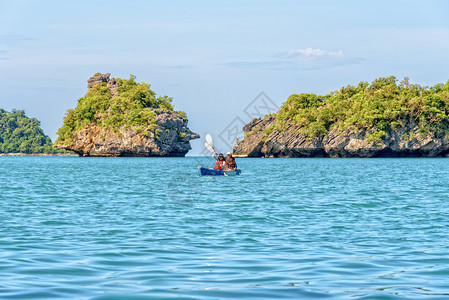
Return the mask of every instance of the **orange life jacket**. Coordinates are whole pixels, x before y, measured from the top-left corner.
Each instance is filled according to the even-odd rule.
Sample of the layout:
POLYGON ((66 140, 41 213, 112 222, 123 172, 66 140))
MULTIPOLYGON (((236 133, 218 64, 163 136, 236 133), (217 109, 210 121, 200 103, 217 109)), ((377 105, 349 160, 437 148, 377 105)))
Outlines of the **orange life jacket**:
POLYGON ((223 167, 222 166, 224 161, 221 161, 217 159, 216 162, 214 169, 217 170, 223 170, 223 167))
POLYGON ((236 169, 236 165, 235 160, 232 156, 231 158, 226 158, 226 169, 236 169))

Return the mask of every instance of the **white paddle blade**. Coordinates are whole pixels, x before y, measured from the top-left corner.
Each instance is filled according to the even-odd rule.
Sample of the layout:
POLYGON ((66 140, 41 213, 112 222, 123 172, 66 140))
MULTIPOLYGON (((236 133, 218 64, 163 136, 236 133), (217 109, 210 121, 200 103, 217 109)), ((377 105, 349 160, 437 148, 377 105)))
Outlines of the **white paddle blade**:
POLYGON ((205 143, 205 145, 206 149, 207 149, 212 152, 215 152, 211 145, 210 145, 207 143, 205 143))
POLYGON ((205 138, 207 143, 211 146, 213 146, 213 142, 212 138, 210 134, 206 134, 205 138))

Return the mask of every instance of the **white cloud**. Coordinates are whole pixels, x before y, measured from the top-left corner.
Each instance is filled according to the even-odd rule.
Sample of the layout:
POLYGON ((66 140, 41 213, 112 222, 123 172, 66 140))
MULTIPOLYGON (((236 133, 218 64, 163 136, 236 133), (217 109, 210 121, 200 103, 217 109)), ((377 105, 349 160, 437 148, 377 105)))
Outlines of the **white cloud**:
POLYGON ((273 69, 296 70, 313 70, 351 64, 362 63, 366 59, 359 57, 352 57, 344 54, 343 50, 333 51, 324 50, 316 48, 316 49, 308 47, 309 48, 301 48, 279 53, 271 58, 263 61, 235 61, 226 63, 226 66, 242 68, 258 68, 273 69))
POLYGON ((319 49, 315 49, 308 47, 310 48, 289 50, 286 57, 299 56, 307 58, 327 57, 336 58, 343 58, 344 54, 342 50, 336 51, 330 51, 319 49))

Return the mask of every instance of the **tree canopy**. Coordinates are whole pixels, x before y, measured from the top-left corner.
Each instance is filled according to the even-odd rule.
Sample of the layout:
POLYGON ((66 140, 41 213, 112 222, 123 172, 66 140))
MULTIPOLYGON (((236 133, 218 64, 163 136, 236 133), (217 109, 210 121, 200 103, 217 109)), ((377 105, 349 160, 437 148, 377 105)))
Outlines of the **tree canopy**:
POLYGON ((23 110, 14 110, 10 113, 0 108, 0 153, 25 153, 29 154, 34 153, 51 153, 62 152, 55 148, 54 148, 50 138, 44 134, 43 130, 40 127, 40 121, 34 118, 28 118, 23 110))
POLYGON ((410 84, 408 78, 398 83, 396 78, 392 76, 375 80, 370 84, 366 82, 361 82, 356 86, 349 85, 324 96, 303 93, 291 95, 276 114, 276 122, 272 127, 266 130, 268 135, 273 130, 283 131, 289 125, 293 125, 310 139, 327 134, 331 129, 336 128, 343 130, 348 128, 365 129, 372 130, 367 139, 380 140, 389 130, 398 128, 411 123, 419 126, 420 134, 438 137, 449 136, 449 81, 445 84, 437 84, 429 88, 414 84, 410 84))
POLYGON ((129 79, 116 78, 117 89, 118 95, 113 96, 106 82, 98 83, 89 89, 85 96, 79 99, 75 109, 69 109, 66 114, 63 125, 58 131, 58 139, 64 143, 68 143, 75 133, 86 125, 93 124, 119 133, 119 129, 123 127, 128 128, 132 127, 141 132, 148 133, 156 130, 156 125, 154 109, 173 112, 172 98, 165 96, 156 97, 156 93, 150 89, 150 84, 135 82, 135 76, 131 75, 129 79))

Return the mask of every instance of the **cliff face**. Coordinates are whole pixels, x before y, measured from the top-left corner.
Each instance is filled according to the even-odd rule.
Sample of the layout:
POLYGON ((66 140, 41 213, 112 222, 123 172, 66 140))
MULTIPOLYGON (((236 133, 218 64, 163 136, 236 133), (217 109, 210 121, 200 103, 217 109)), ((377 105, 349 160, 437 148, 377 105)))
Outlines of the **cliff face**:
POLYGON ((410 123, 395 130, 391 130, 378 141, 367 141, 366 137, 376 129, 369 131, 361 129, 349 128, 341 131, 337 129, 330 130, 328 134, 309 139, 293 126, 289 126, 281 132, 274 130, 268 135, 264 132, 273 126, 276 121, 274 116, 268 116, 263 119, 254 119, 243 128, 245 132, 250 133, 242 140, 236 142, 233 150, 235 155, 239 156, 258 157, 369 157, 449 157, 449 140, 444 137, 438 138, 421 134, 418 125, 410 123))
MULTIPOLYGON (((126 101, 128 106, 136 106, 135 102, 139 103, 163 101, 152 97, 153 92, 148 88, 145 92, 150 100, 118 100, 121 85, 108 73, 95 76, 88 80, 88 89, 94 89, 102 85, 108 88, 102 95, 104 97, 103 102, 88 107, 104 107, 104 111, 97 111, 92 114, 91 122, 78 128, 73 125, 77 119, 73 115, 78 116, 77 109, 68 111, 64 126, 68 128, 61 131, 60 137, 55 142, 56 147, 73 151, 81 156, 184 156, 191 149, 190 140, 199 138, 198 134, 191 132, 187 126, 188 121, 184 113, 176 112, 171 109, 162 109, 156 105, 143 105, 141 109, 133 112, 132 122, 119 123, 106 126, 101 121, 105 116, 118 107, 125 107, 120 115, 113 117, 119 120, 129 120, 131 114, 126 109, 126 101), (143 115, 147 116, 148 120, 136 123, 143 115), (116 103, 114 108, 114 104, 106 105, 110 103, 116 103), (70 134, 65 133, 67 130, 70 134)), ((87 98, 81 98, 78 105, 85 102, 87 98)), ((90 102, 97 98, 88 98, 90 102)), ((140 85, 132 83, 136 86, 140 85)))
POLYGON ((162 114, 156 115, 157 128, 162 131, 156 139, 154 132, 149 136, 145 136, 133 128, 128 129, 120 128, 119 133, 105 129, 96 125, 88 125, 76 132, 69 145, 58 143, 54 145, 60 148, 73 151, 80 156, 130 156, 134 157, 157 156, 185 156, 191 148, 189 140, 199 138, 198 134, 192 132, 188 132, 187 123, 180 115, 175 113, 167 114, 162 114))

